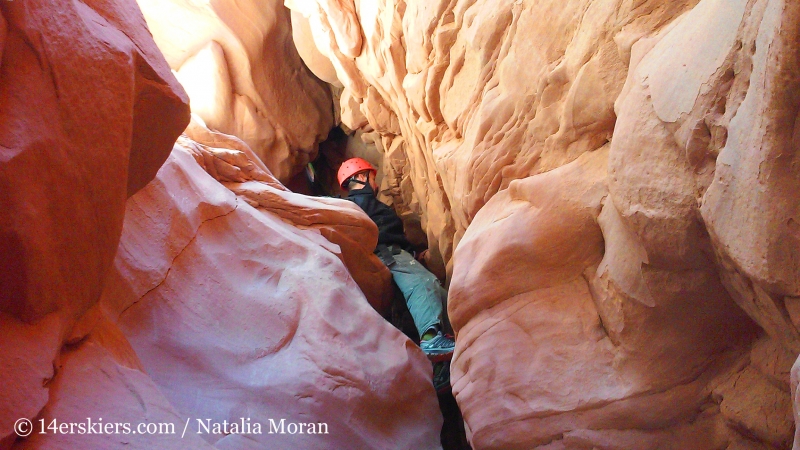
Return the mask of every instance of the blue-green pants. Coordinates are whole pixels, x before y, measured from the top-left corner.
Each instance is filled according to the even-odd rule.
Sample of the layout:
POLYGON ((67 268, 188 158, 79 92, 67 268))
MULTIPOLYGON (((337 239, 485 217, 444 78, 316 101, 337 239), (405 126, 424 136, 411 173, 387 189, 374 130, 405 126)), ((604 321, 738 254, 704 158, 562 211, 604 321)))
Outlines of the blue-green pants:
POLYGON ((433 327, 441 324, 441 316, 444 304, 446 304, 447 292, 441 285, 437 277, 430 272, 410 254, 404 250, 393 256, 395 261, 389 268, 395 282, 403 294, 408 308, 420 336, 433 327))

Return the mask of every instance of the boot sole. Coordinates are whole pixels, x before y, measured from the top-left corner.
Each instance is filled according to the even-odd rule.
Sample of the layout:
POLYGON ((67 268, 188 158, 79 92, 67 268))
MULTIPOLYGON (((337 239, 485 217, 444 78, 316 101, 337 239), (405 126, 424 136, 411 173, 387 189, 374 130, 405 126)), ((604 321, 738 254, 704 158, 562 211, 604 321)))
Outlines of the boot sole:
POLYGON ((430 362, 435 363, 437 362, 450 361, 452 360, 453 352, 448 352, 450 353, 438 354, 426 354, 430 362))

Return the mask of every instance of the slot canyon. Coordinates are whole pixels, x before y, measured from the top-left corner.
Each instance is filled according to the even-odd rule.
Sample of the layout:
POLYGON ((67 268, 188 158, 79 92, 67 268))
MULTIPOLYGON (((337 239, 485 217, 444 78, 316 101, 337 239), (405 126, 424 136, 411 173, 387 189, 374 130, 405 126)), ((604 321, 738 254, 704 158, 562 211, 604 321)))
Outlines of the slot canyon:
POLYGON ((0 0, 0 449, 325 449, 800 450, 795 424, 800 412, 800 4, 793 0, 0 0), (375 253, 379 228, 347 195, 336 178, 337 167, 350 156, 364 158, 377 168, 378 198, 396 211, 414 248, 428 248, 424 262, 448 290, 445 327, 455 336, 448 393, 436 395, 431 362, 396 319, 404 313, 389 269, 375 253))

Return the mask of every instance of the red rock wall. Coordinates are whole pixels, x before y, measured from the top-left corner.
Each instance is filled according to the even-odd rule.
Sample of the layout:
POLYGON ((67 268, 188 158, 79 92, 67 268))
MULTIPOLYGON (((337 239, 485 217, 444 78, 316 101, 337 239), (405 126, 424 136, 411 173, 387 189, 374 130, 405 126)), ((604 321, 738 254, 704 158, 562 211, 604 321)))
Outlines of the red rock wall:
POLYGON ((372 272, 363 278, 365 292, 389 288, 388 271, 372 253, 378 235, 374 224, 350 202, 333 199, 317 199, 288 192, 268 173, 241 141, 194 126, 189 127, 193 140, 183 136, 153 182, 129 201, 120 248, 102 302, 119 324, 147 370, 170 401, 186 417, 238 422, 242 416, 264 425, 263 434, 202 435, 209 443, 226 448, 429 448, 436 447, 441 420, 430 380, 431 367, 420 350, 376 312, 349 273, 372 272), (330 435, 289 435, 267 434, 269 419, 328 424, 330 435), (346 246, 351 247, 351 262, 340 250, 346 246))
MULTIPOLYGON (((208 130, 196 121, 175 144, 189 120, 188 99, 153 41, 140 10, 131 2, 73 3, 34 1, 0 3, 0 72, 0 182, 2 186, 0 305, 1 337, 0 448, 262 448, 266 447, 367 448, 437 448, 441 423, 431 382, 431 366, 420 350, 379 315, 391 294, 388 269, 372 254, 378 230, 356 206, 341 200, 308 198, 288 192, 244 141, 208 130), (51 424, 87 423, 170 424, 173 431, 155 435, 118 432, 52 432, 51 424), (242 418, 262 426, 262 435, 197 434, 196 419, 235 422, 242 418), (329 435, 269 435, 269 419, 327 424, 329 435), (13 427, 19 419, 33 420, 33 435, 18 439, 13 427), (188 418, 191 428, 181 433, 188 418)), ((314 108, 326 105, 327 90, 301 71, 295 87, 312 82, 309 97, 297 96, 289 132, 312 147, 332 113, 314 108), (306 128, 297 117, 309 117, 306 128)), ((255 16, 234 15, 227 20, 261 28, 248 39, 286 42, 289 11, 269 7, 260 13, 271 20, 247 22, 255 16)), ((286 80, 265 75, 256 68, 257 85, 290 98, 279 85, 286 80)), ((284 68, 293 79, 300 61, 284 68)), ((277 159, 291 166, 296 163, 288 153, 277 159)), ((265 42, 249 42, 261 50, 265 42)), ((278 115, 274 103, 268 113, 278 115)))
MULTIPOLYGON (((0 364, 3 381, 0 393, 0 447, 7 448, 16 439, 12 427, 18 418, 33 418, 48 411, 65 411, 60 420, 85 414, 110 392, 128 387, 140 393, 143 404, 162 404, 160 395, 144 374, 122 370, 121 355, 136 358, 122 349, 115 354, 93 342, 75 349, 62 347, 83 337, 75 324, 98 302, 107 271, 112 263, 121 232, 126 199, 151 180, 189 119, 188 100, 148 33, 143 18, 135 4, 119 1, 74 3, 40 0, 1 3, 0 47, 3 53, 0 68, 0 184, 3 194, 0 203, 0 291, 0 364), (85 388, 99 383, 103 386, 93 391, 85 388), (120 369, 106 377, 102 370, 120 369)), ((145 416, 140 408, 120 408, 119 418, 141 419, 145 416)), ((175 415, 173 410, 164 407, 163 416, 175 415)))
POLYGON ((274 3, 218 2, 193 9, 183 2, 140 2, 169 65, 150 39, 143 16, 132 3, 0 2, 0 202, 0 299, 2 387, 0 394, 0 448, 172 448, 302 446, 414 448, 437 446, 439 422, 427 363, 419 350, 375 313, 386 306, 388 273, 374 257, 375 228, 347 202, 299 197, 278 184, 302 167, 333 120, 327 87, 308 75, 289 40, 289 20, 295 24, 293 38, 313 73, 342 88, 339 107, 344 125, 381 138, 384 189, 405 217, 417 216, 440 268, 450 269, 450 317, 458 334, 452 384, 474 448, 781 449, 792 446, 798 377, 788 375, 800 348, 797 216, 800 6, 784 0, 618 1, 287 1, 293 16, 274 3), (185 418, 233 419, 306 418, 327 422, 335 436, 285 437, 100 435, 39 434, 17 441, 11 427, 20 418, 78 422, 90 416, 110 421, 183 423, 185 418), (197 121, 168 153, 188 119, 187 97, 170 72, 170 65, 189 88, 195 114, 211 128, 238 135, 242 140, 207 130, 197 121))
POLYGON ((797 256, 800 246, 794 233, 800 183, 795 160, 798 150, 798 5, 781 0, 725 1, 491 1, 316 1, 285 2, 312 25, 309 32, 297 27, 295 41, 311 42, 329 59, 344 90, 340 102, 342 120, 347 126, 380 133, 384 152, 384 188, 404 210, 418 215, 435 254, 450 272, 449 315, 457 331, 457 352, 453 365, 453 385, 475 448, 561 448, 658 449, 789 448, 793 433, 788 370, 798 353, 797 256))
POLYGON ((154 39, 191 98, 192 112, 202 119, 209 128, 238 137, 250 146, 279 180, 287 182, 317 156, 317 143, 325 139, 333 123, 330 89, 325 84, 310 74, 303 64, 292 41, 290 14, 279 1, 230 0, 199 3, 186 0, 137 0, 146 18, 154 39))

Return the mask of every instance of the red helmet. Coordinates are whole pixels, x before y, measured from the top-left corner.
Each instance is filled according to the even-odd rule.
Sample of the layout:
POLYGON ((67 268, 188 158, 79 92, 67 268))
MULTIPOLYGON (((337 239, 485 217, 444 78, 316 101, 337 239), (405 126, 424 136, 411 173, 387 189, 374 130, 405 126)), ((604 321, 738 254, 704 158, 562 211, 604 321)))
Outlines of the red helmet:
POLYGON ((338 171, 337 178, 340 186, 345 189, 344 183, 350 178, 355 175, 366 170, 368 170, 377 173, 377 170, 367 161, 361 158, 356 157, 347 160, 342 163, 338 171))

